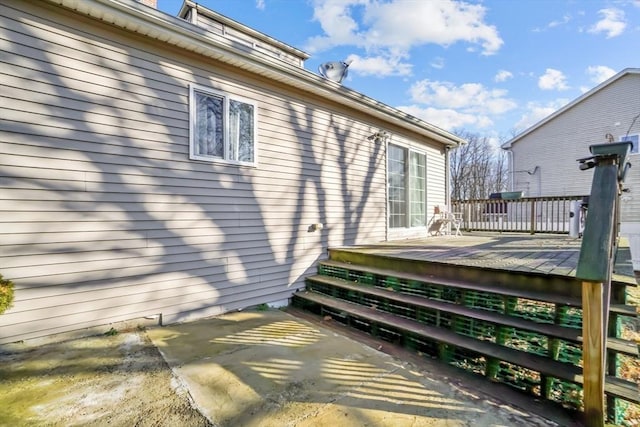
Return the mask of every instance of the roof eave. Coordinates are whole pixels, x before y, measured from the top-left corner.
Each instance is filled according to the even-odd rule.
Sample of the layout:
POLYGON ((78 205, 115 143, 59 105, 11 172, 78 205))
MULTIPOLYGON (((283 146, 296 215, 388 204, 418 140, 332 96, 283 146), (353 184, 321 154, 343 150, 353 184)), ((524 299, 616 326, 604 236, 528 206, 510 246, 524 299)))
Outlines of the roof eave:
POLYGON ((218 21, 224 25, 234 28, 255 38, 255 39, 263 41, 269 44, 274 45, 286 52, 299 58, 303 61, 309 58, 309 54, 292 46, 279 41, 265 34, 244 25, 226 16, 206 8, 191 0, 184 0, 180 10, 177 15, 178 18, 185 19, 187 12, 191 9, 195 9, 198 13, 218 21))
POLYGON ((640 68, 626 68, 616 74, 580 96, 548 116, 539 121, 522 132, 510 140, 504 143, 501 147, 506 150, 511 148, 513 144, 563 113, 592 95, 626 75, 631 74, 640 74, 640 68))

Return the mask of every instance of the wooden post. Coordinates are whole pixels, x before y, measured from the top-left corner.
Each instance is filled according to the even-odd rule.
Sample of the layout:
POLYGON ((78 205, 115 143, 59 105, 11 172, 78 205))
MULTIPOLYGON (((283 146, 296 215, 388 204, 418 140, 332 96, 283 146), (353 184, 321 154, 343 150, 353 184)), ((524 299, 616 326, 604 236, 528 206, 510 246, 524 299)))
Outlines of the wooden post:
POLYGON ((612 269, 618 233, 618 207, 620 190, 627 166, 626 158, 630 152, 630 142, 599 144, 590 146, 590 151, 594 156, 581 160, 581 170, 595 167, 589 205, 576 275, 582 282, 583 336, 583 397, 586 426, 591 427, 603 427, 605 418, 604 397, 606 353, 612 269))
POLYGON ((531 202, 531 206, 530 225, 530 234, 534 236, 536 229, 536 200, 532 198, 531 202))
POLYGON ((603 313, 603 283, 587 281, 582 281, 583 321, 583 397, 585 412, 585 426, 590 427, 603 427, 605 418, 604 395, 605 362, 604 355, 605 335, 603 313))

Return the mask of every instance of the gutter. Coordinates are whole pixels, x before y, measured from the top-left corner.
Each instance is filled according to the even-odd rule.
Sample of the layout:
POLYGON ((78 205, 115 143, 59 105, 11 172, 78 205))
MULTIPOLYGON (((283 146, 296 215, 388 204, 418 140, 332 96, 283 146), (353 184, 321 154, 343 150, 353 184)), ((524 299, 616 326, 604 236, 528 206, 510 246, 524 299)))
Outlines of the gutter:
POLYGON ((79 13, 121 28, 216 60, 324 98, 347 107, 396 125, 448 146, 455 147, 466 142, 463 139, 424 121, 341 85, 327 80, 303 68, 284 63, 259 52, 249 52, 240 50, 231 40, 213 39, 206 30, 178 18, 131 0, 46 0, 49 2, 75 11, 79 13))

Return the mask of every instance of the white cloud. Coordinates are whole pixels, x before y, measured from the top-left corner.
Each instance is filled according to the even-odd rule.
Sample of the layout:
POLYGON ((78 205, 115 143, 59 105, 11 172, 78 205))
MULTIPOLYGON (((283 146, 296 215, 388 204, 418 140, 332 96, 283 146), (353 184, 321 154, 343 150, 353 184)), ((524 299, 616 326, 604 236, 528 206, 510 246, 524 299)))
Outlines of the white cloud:
POLYGON ((514 101, 506 97, 508 91, 499 89, 487 89, 482 84, 476 83, 467 83, 457 86, 452 83, 426 80, 415 82, 410 88, 410 92, 412 100, 421 104, 425 104, 437 107, 457 109, 467 112, 477 112, 489 114, 500 114, 513 109, 517 106, 514 101))
POLYGON ((349 70, 365 76, 371 75, 376 77, 399 76, 406 76, 411 75, 412 65, 402 61, 403 57, 399 56, 394 57, 374 56, 364 58, 354 54, 348 56, 347 61, 352 61, 349 67, 349 70))
POLYGON ((437 69, 441 69, 444 68, 445 64, 445 59, 442 57, 436 57, 430 62, 430 66, 437 69))
POLYGON ((362 45, 362 35, 358 33, 359 28, 358 24, 351 16, 352 8, 358 5, 365 5, 368 0, 316 0, 314 3, 314 20, 319 22, 326 36, 319 36, 313 37, 309 40, 306 49, 312 52, 325 50, 340 45, 362 45))
POLYGON ((256 0, 256 8, 260 10, 264 10, 265 8, 265 0, 256 0))
POLYGON ((626 23, 624 11, 614 8, 600 9, 598 12, 603 18, 589 28, 588 32, 596 34, 601 33, 605 33, 607 38, 612 38, 618 36, 623 33, 626 27, 626 23))
POLYGON ((566 14, 559 20, 555 20, 550 22, 544 27, 543 28, 537 27, 533 29, 533 32, 540 33, 538 32, 543 32, 550 28, 554 28, 566 25, 567 24, 572 20, 571 16, 567 14, 566 14))
POLYGON ((448 82, 422 80, 413 84, 410 89, 411 100, 414 104, 405 106, 401 106, 397 108, 447 130, 471 126, 478 128, 488 128, 493 125, 492 117, 516 108, 516 103, 507 97, 507 91, 498 89, 489 89, 478 83, 469 83, 458 85, 448 82))
POLYGON ((547 68, 544 74, 538 78, 538 87, 543 90, 565 90, 570 89, 566 82, 566 77, 561 71, 551 68, 547 68))
POLYGON ((589 66, 585 72, 590 76, 593 83, 597 85, 603 82, 609 78, 616 74, 616 71, 606 66, 599 65, 601 66, 589 66))
POLYGON ((319 22, 325 34, 310 39, 305 49, 311 52, 315 52, 341 45, 355 46, 369 50, 389 49, 407 53, 412 47, 427 44, 436 44, 447 47, 459 41, 481 46, 483 55, 490 55, 496 53, 504 43, 495 27, 484 22, 486 9, 481 4, 472 4, 457 0, 423 1, 416 2, 412 1, 394 0, 386 2, 374 2, 367 0, 314 0, 314 20, 319 22))
POLYGON ((497 74, 495 75, 494 80, 496 82, 503 82, 509 79, 513 78, 513 74, 511 72, 504 70, 499 70, 497 74))
POLYGON ((401 106, 395 107, 400 110, 426 121, 436 126, 446 130, 452 131, 458 128, 462 128, 470 126, 481 128, 487 128, 494 124, 488 116, 461 112, 451 109, 439 109, 431 107, 422 107, 415 105, 409 106, 401 106))
POLYGON ((560 20, 551 21, 547 26, 550 28, 552 28, 564 25, 570 22, 571 20, 571 16, 569 15, 564 15, 562 19, 560 20))
POLYGON ((519 121, 515 125, 515 129, 520 132, 530 127, 558 110, 569 102, 567 99, 558 99, 546 104, 542 104, 535 102, 531 102, 527 104, 525 113, 521 117, 519 121))

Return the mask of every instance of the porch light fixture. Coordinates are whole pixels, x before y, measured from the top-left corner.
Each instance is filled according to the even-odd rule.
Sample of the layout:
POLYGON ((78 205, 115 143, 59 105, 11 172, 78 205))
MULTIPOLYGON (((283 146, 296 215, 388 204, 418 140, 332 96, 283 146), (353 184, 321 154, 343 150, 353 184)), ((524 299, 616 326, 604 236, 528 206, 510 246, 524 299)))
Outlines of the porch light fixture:
POLYGON ((379 131, 367 137, 367 140, 371 141, 375 141, 378 142, 382 140, 385 141, 389 138, 389 134, 385 131, 383 130, 379 130, 379 131))

